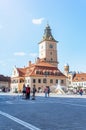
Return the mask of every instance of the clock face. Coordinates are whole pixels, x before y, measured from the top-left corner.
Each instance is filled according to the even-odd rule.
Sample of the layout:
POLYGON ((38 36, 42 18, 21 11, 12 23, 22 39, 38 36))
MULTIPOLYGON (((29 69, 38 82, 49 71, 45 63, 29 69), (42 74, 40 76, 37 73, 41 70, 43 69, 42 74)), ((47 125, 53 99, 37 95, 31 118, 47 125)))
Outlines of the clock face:
POLYGON ((53 45, 51 44, 48 46, 51 48, 53 48, 53 45))

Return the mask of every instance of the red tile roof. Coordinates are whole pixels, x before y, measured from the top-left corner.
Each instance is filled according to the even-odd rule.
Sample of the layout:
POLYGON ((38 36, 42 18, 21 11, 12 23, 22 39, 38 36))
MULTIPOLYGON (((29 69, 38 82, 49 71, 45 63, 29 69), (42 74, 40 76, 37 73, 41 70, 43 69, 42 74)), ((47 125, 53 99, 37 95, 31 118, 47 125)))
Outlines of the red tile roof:
POLYGON ((26 72, 26 68, 17 68, 17 70, 19 74, 19 76, 20 76, 24 77, 26 72))
POLYGON ((79 82, 86 81, 86 73, 78 73, 76 74, 75 74, 73 78, 73 82, 79 82))
POLYGON ((46 74, 49 76, 63 76, 61 77, 66 78, 66 76, 56 67, 46 62, 42 62, 44 61, 38 63, 32 64, 28 67, 22 68, 17 68, 18 72, 19 72, 19 76, 23 76, 21 77, 28 76, 37 76, 35 77, 40 76, 42 76, 40 77, 45 76, 46 76, 46 74))

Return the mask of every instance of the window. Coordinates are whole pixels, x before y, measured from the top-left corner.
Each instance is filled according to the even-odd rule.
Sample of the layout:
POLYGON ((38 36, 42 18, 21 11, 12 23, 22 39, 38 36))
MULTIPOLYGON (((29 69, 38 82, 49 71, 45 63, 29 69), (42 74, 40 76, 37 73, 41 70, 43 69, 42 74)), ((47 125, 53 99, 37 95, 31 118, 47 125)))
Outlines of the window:
POLYGON ((57 76, 60 76, 60 73, 59 72, 55 72, 56 77, 57 76))
POLYGON ((61 84, 65 83, 64 82, 64 80, 61 80, 61 84))
POLYGON ((44 74, 47 78, 47 75, 49 75, 49 72, 45 71, 44 74))
POLYGON ((43 83, 47 83, 47 80, 45 79, 43 79, 43 83))
POLYGON ((53 81, 54 80, 50 79, 50 83, 53 83, 53 81))
POLYGON ((37 69, 36 74, 39 74, 39 71, 37 69))
POLYGON ((36 79, 33 79, 33 83, 36 83, 36 79))
POLYGON ((51 48, 53 48, 53 45, 51 44, 48 46, 51 48))
POLYGON ((41 79, 38 79, 38 83, 41 83, 41 79))
POLYGON ((75 80, 78 80, 78 78, 75 78, 75 80))
POLYGON ((58 80, 56 78, 56 83, 58 83, 58 80))
POLYGON ((57 72, 55 72, 55 75, 57 75, 57 72))

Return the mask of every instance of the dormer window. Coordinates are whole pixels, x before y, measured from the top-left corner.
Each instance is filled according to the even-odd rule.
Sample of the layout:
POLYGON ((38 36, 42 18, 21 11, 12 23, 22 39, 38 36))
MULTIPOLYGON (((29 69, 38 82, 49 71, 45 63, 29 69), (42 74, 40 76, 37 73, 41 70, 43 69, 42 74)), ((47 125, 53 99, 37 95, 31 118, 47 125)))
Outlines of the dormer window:
POLYGON ((36 70, 36 74, 39 74, 39 70, 36 70))
POLYGON ((77 80, 78 80, 78 78, 74 79, 77 80))

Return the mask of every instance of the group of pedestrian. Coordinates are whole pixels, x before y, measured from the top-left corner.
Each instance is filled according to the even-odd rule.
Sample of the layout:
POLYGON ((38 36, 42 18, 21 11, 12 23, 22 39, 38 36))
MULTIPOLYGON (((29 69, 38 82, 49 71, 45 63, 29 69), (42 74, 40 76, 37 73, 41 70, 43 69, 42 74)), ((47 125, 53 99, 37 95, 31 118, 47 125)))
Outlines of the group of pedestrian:
POLYGON ((45 97, 49 97, 50 91, 50 87, 48 86, 46 86, 44 90, 45 96, 45 97))
MULTIPOLYGON (((30 99, 30 96, 31 90, 29 85, 28 84, 26 88, 25 84, 23 84, 23 91, 22 89, 23 97, 26 99, 30 99)), ((35 100, 35 97, 36 89, 34 84, 32 91, 32 100, 35 100)))
MULTIPOLYGON (((23 90, 22 91, 24 99, 30 99, 30 97, 31 89, 29 85, 25 86, 25 84, 23 84, 23 90)), ((45 97, 49 97, 50 91, 50 87, 48 86, 46 86, 44 90, 45 96, 45 97)), ((35 100, 35 94, 37 90, 36 89, 35 85, 33 85, 32 92, 32 100, 35 100)))
POLYGON ((26 99, 30 99, 30 86, 28 84, 26 88, 25 84, 24 83, 23 88, 23 92, 22 90, 23 94, 23 97, 26 99))

